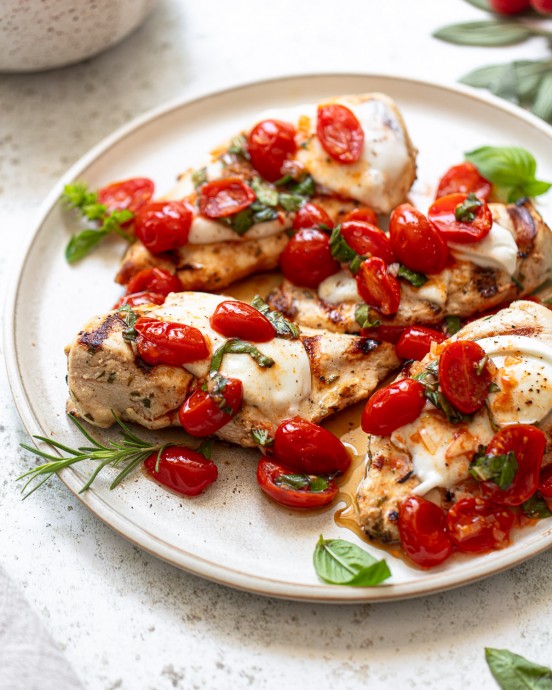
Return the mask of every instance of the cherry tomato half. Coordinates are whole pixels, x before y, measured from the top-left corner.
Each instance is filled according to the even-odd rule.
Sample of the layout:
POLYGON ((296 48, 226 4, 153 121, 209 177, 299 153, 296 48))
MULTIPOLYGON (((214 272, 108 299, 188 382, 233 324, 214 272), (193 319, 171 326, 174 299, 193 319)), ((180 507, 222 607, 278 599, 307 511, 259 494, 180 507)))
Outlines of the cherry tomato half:
POLYGON ((399 310, 401 295, 399 282, 393 275, 389 274, 386 263, 380 257, 371 257, 361 264, 356 276, 357 289, 359 294, 366 303, 386 316, 394 314, 399 310))
POLYGON ((170 292, 181 292, 183 289, 182 283, 177 276, 164 269, 154 267, 141 270, 132 277, 127 286, 127 295, 139 292, 147 291, 167 296, 170 292))
POLYGON ((399 511, 398 526, 402 548, 413 562, 423 567, 432 567, 438 565, 447 559, 452 553, 452 544, 446 529, 446 520, 444 511, 437 505, 421 497, 411 495, 400 504, 399 511))
POLYGON ((486 202, 482 200, 482 205, 474 210, 475 218, 472 222, 458 221, 455 214, 457 209, 466 201, 468 194, 456 193, 444 196, 436 200, 429 209, 428 214, 429 219, 438 229, 447 241, 462 243, 478 242, 487 236, 491 229, 493 222, 492 214, 486 202))
POLYGON ((338 492, 338 488, 334 480, 328 480, 326 489, 313 491, 308 486, 301 489, 294 488, 279 479, 282 475, 293 475, 295 470, 262 458, 259 462, 257 469, 257 480, 261 490, 278 503, 284 505, 296 508, 315 509, 331 503, 335 498, 338 492))
POLYGON ((334 227, 334 223, 326 211, 320 206, 310 202, 306 202, 297 212, 293 221, 293 229, 298 230, 304 228, 317 228, 321 224, 325 225, 331 229, 334 227))
POLYGON ((367 402, 362 415, 361 424, 363 431, 370 434, 382 436, 387 436, 397 429, 416 420, 420 414, 425 404, 424 387, 419 381, 410 378, 406 378, 395 382, 375 392, 367 402))
POLYGON ((545 467, 543 467, 540 473, 540 477, 538 489, 539 491, 545 498, 552 499, 552 464, 550 464, 545 467))
POLYGON ((296 471, 313 475, 332 474, 336 472, 344 472, 349 468, 351 460, 346 448, 336 436, 322 427, 300 417, 295 417, 283 421, 278 427, 275 434, 273 449, 274 457, 277 461, 296 471))
POLYGON ((432 342, 442 343, 446 338, 442 332, 430 328, 419 326, 413 326, 405 328, 396 345, 396 352, 398 357, 403 359, 422 360, 430 351, 432 342))
POLYGON ((454 193, 474 193, 478 198, 487 200, 492 190, 492 184, 481 175, 475 165, 469 162, 464 162, 460 164, 453 166, 444 174, 439 183, 436 196, 438 198, 454 193))
POLYGON ((209 356, 209 351, 202 333, 194 327, 179 323, 162 321, 146 317, 140 317, 135 324, 135 328, 138 333, 136 343, 139 354, 146 363, 152 365, 161 364, 177 366, 204 359, 209 356))
POLYGON ((212 381, 207 381, 207 390, 198 389, 180 406, 178 413, 179 421, 186 432, 193 436, 202 437, 211 435, 228 423, 237 413, 240 409, 243 397, 243 388, 242 383, 239 379, 219 377, 215 388, 212 381))
POLYGON ((119 299, 113 307, 114 310, 118 310, 121 306, 126 305, 133 307, 145 304, 153 304, 160 305, 164 303, 167 295, 146 291, 141 291, 125 295, 119 299))
POLYGON ((341 226, 341 234, 349 246, 359 255, 380 257, 388 264, 393 263, 396 259, 389 237, 379 228, 375 225, 359 220, 344 220, 341 226))
POLYGON ((493 11, 505 15, 513 15, 524 11, 529 8, 530 4, 534 6, 535 0, 529 1, 531 0, 489 0, 489 3, 493 11))
POLYGON ((469 414, 477 412, 485 403, 492 381, 492 377, 488 367, 484 361, 485 351, 476 342, 459 340, 446 345, 440 357, 438 378, 441 389, 446 398, 462 413, 469 414))
POLYGON ((262 177, 271 182, 278 180, 282 175, 282 166, 285 160, 292 156, 298 150, 295 140, 296 130, 292 124, 278 120, 269 119, 260 122, 250 132, 247 145, 253 167, 260 173, 262 177))
POLYGON ((198 495, 217 479, 218 473, 216 464, 199 453, 190 449, 178 446, 169 446, 162 451, 157 472, 156 473, 157 457, 158 453, 154 453, 145 460, 144 465, 147 472, 160 483, 181 494, 189 496, 198 495))
POLYGON ((396 344, 400 338, 405 329, 403 326, 395 326, 381 325, 376 327, 361 329, 360 335, 364 337, 396 344))
POLYGON ((294 284, 301 287, 316 288, 326 278, 340 271, 340 264, 332 257, 330 247, 328 235, 320 230, 304 228, 298 231, 288 242, 280 258, 280 267, 284 276, 294 284))
POLYGON ((106 206, 109 211, 120 210, 128 210, 134 213, 153 197, 154 189, 154 183, 150 179, 144 178, 134 178, 112 183, 98 190, 98 201, 106 206))
POLYGON ((216 219, 230 216, 239 212, 251 205, 256 198, 255 191, 240 178, 236 177, 228 177, 207 183, 201 187, 199 201, 199 206, 201 214, 210 218, 216 219))
POLYGON ((453 505, 447 515, 447 527, 449 535, 454 545, 459 551, 466 552, 480 553, 502 548, 509 544, 509 534, 516 516, 508 509, 494 505, 482 498, 469 497, 462 499, 453 505))
POLYGON ((491 501, 500 505, 513 506, 520 505, 533 495, 538 488, 541 464, 546 444, 546 436, 537 426, 518 424, 505 427, 495 434, 487 448, 486 453, 490 455, 499 455, 506 454, 512 451, 515 455, 518 466, 517 472, 511 485, 508 489, 501 489, 492 481, 483 482, 483 490, 491 501))
POLYGON ((266 342, 272 340, 275 336, 275 329, 268 319, 255 308, 245 303, 234 300, 229 300, 220 303, 216 308, 214 313, 210 318, 210 325, 214 330, 228 338, 236 338, 256 342, 266 342))
MULTIPOLYGON (((530 0, 530 4, 533 9, 537 12, 543 14, 552 14, 552 0, 530 0)), ((510 4, 514 2, 520 3, 523 1, 521 0, 509 0, 510 4)), ((500 2, 501 0, 493 0, 496 2, 500 2)), ((508 0, 502 0, 502 2, 508 2, 508 0)), ((525 3, 524 10, 527 6, 525 3)))
POLYGON ((369 223, 372 225, 378 226, 378 219, 377 215, 372 208, 368 207, 360 207, 355 209, 354 209, 348 213, 343 217, 342 222, 357 220, 369 223))
POLYGON ((192 209, 186 204, 180 201, 159 201, 146 203, 138 211, 134 219, 134 228, 136 236, 151 253, 155 254, 176 249, 186 244, 193 219, 192 209))
POLYGON ((350 164, 360 160, 364 145, 364 133, 361 125, 354 113, 348 107, 338 104, 330 104, 317 107, 317 134, 324 150, 335 160, 341 163, 350 164))
POLYGON ((440 273, 446 266, 448 255, 448 246, 436 227, 419 211, 410 204, 402 204, 395 208, 391 214, 389 228, 391 244, 399 262, 415 271, 430 274, 440 273))

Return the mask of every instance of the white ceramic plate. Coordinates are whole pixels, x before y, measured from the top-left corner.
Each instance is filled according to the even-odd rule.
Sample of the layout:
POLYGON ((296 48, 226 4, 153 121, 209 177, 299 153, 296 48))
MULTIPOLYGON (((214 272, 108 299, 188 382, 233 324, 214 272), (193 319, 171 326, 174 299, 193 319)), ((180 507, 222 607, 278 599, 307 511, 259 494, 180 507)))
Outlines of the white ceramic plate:
MULTIPOLYGON (((10 294, 6 318, 6 358, 16 404, 28 432, 52 437, 74 446, 81 440, 63 414, 66 396, 64 346, 90 316, 108 310, 122 291, 112 282, 122 248, 116 239, 74 268, 67 265, 62 253, 72 228, 58 201, 64 184, 75 179, 86 180, 92 188, 120 179, 143 174, 155 180, 158 194, 170 190, 178 173, 202 159, 203 154, 266 108, 288 106, 338 94, 384 91, 398 102, 419 152, 419 170, 413 198, 421 205, 430 198, 437 179, 449 166, 463 159, 463 152, 485 144, 523 145, 537 156, 541 179, 552 179, 552 130, 535 118, 497 100, 461 89, 390 77, 355 75, 325 75, 290 78, 248 85, 161 108, 124 127, 88 153, 60 181, 46 201, 10 294)), ((393 578, 381 587, 364 589, 332 586, 319 583, 312 567, 312 553, 319 533, 363 544, 354 534, 334 524, 334 509, 302 516, 278 507, 261 494, 255 483, 255 453, 222 448, 215 457, 219 466, 219 479, 204 495, 188 501, 166 491, 137 472, 115 491, 108 491, 111 475, 101 478, 79 499, 112 528, 142 548, 183 569, 224 584, 267 595, 325 602, 381 601, 417 596, 467 583, 513 566, 552 545, 552 519, 521 531, 508 549, 477 557, 454 557, 441 567, 428 572, 416 570, 389 556, 393 578)), ((61 478, 72 492, 78 492, 89 469, 79 467, 63 471, 61 478)), ((552 218, 551 194, 540 206, 545 217, 552 218)))

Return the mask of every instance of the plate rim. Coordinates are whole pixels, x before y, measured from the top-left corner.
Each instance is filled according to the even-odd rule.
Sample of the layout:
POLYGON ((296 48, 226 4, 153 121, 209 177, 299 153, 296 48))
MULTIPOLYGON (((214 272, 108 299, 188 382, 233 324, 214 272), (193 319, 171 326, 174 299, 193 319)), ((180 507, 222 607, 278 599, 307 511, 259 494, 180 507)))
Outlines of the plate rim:
MULTIPOLYGON (((540 545, 531 549, 533 538, 516 551, 516 557, 512 559, 509 549, 498 552, 490 570, 481 560, 475 563, 468 580, 447 582, 451 573, 443 572, 435 573, 430 582, 424 579, 404 583, 386 584, 373 588, 353 588, 324 584, 299 584, 240 571, 174 546, 148 532, 147 528, 136 525, 93 491, 77 494, 82 485, 74 470, 65 469, 58 476, 66 487, 98 518, 115 532, 148 553, 182 570, 220 584, 251 593, 283 599, 319 603, 375 603, 395 601, 428 595, 467 585, 507 570, 545 551, 552 546, 552 527, 535 537, 540 545)), ((396 74, 337 71, 282 75, 260 80, 244 81, 229 87, 200 90, 172 99, 133 118, 103 138, 82 156, 59 178, 38 208, 31 221, 33 229, 26 241, 15 253, 4 306, 4 358, 9 384, 18 414, 30 437, 43 431, 34 415, 21 378, 15 342, 15 311, 23 272, 35 238, 57 203, 64 185, 73 180, 110 148, 143 127, 176 110, 198 104, 205 100, 276 83, 286 83, 333 78, 360 78, 386 80, 399 84, 434 89, 470 98, 505 112, 535 128, 552 140, 552 127, 530 113, 493 95, 466 86, 408 77, 396 74)))

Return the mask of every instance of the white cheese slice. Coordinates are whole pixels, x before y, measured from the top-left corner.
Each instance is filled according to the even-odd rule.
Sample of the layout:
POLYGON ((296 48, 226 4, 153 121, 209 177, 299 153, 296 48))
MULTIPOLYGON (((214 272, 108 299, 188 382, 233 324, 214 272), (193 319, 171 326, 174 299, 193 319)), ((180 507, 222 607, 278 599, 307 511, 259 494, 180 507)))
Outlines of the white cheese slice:
POLYGON ((358 293, 356 279, 349 273, 344 271, 340 271, 330 276, 321 282, 318 288, 318 295, 323 301, 333 305, 341 304, 346 302, 353 303, 361 303, 362 300, 358 293))
POLYGON ((518 247, 510 230, 494 221, 490 231, 484 239, 478 242, 461 244, 452 242, 448 243, 450 251, 457 260, 468 261, 484 268, 492 268, 500 270, 511 276, 515 273, 517 260, 518 247))

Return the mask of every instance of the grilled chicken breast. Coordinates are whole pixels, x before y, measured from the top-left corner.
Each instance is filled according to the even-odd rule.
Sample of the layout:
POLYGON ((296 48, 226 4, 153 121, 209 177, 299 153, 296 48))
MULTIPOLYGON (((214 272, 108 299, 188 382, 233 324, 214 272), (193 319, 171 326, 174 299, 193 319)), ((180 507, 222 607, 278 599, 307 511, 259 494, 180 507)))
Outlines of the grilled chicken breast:
MULTIPOLYGON (((219 438, 244 446, 255 446, 251 431, 260 428, 272 436, 281 420, 296 415, 317 422, 329 415, 368 396, 381 380, 399 364, 392 345, 365 338, 305 329, 299 339, 291 340, 280 338, 256 345, 261 352, 275 360, 271 368, 260 368, 248 354, 225 354, 220 370, 225 376, 242 380, 244 394, 241 411, 216 434, 219 438)), ((136 354, 135 346, 124 340, 123 333, 126 327, 119 313, 111 313, 96 317, 86 324, 66 350, 68 358, 69 411, 99 427, 109 427, 114 421, 112 411, 121 419, 135 422, 151 429, 178 425, 178 406, 208 377, 210 358, 180 367, 158 365, 149 367, 136 354)), ((164 305, 153 307, 135 307, 136 315, 183 323, 200 328, 213 354, 227 339, 210 328, 209 319, 218 304, 228 298, 204 293, 185 292, 170 294, 164 305)))
MULTIPOLYGON (((401 302, 398 312, 392 317, 381 317, 381 322, 389 325, 436 324, 447 315, 467 317, 531 293, 552 275, 552 232, 530 201, 517 204, 489 204, 493 217, 493 228, 489 236, 499 228, 500 235, 493 241, 496 251, 482 261, 476 244, 456 245, 450 250, 456 262, 438 275, 430 276, 426 284, 418 289, 401 279, 401 302), (508 235, 515 240, 515 246, 507 247, 508 235), (512 274, 505 270, 511 261, 512 274), (489 265, 478 265, 475 261, 489 265)), ((355 308, 361 301, 356 289, 356 282, 351 274, 343 271, 327 279, 319 287, 318 291, 297 287, 286 281, 268 297, 268 304, 304 326, 350 333, 360 332, 360 327, 355 318, 355 308)))
MULTIPOLYGON (((471 421, 452 425, 441 411, 428 402, 416 421, 396 430, 388 437, 369 436, 366 475, 358 489, 357 498, 360 526, 368 536, 387 542, 399 540, 397 524, 399 504, 410 494, 427 495, 444 503, 456 501, 470 489, 469 465, 480 443, 487 446, 495 432, 492 425, 502 427, 512 423, 538 424, 547 436, 548 442, 543 463, 552 463, 552 312, 543 306, 527 301, 518 301, 495 315, 472 322, 459 331, 451 340, 477 340, 498 369, 492 378, 499 390, 488 395, 488 405, 474 415, 471 421)), ((436 357, 430 353, 423 361, 412 366, 410 375, 416 375, 436 357)))

